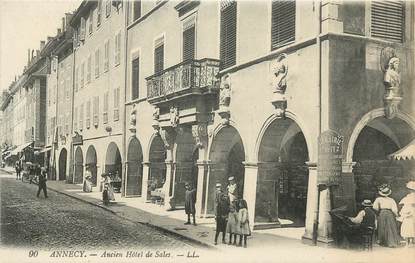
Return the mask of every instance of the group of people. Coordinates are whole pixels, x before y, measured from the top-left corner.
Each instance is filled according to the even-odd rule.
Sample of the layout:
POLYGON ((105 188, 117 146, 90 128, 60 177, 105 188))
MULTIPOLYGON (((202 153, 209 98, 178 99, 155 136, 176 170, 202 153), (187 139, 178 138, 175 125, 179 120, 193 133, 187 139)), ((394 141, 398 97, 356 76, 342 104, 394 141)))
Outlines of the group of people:
POLYGON ((410 181, 406 186, 410 193, 405 196, 399 203, 400 210, 399 212, 397 203, 390 196, 392 192, 391 187, 387 184, 382 184, 378 189, 378 196, 373 203, 369 200, 364 200, 362 204, 363 208, 356 216, 349 219, 354 223, 359 224, 365 228, 371 227, 377 230, 377 238, 379 245, 387 247, 399 247, 402 239, 404 237, 407 247, 415 243, 415 181, 410 181), (399 220, 401 222, 400 231, 399 235, 398 222, 399 220))
POLYGON ((26 163, 27 167, 27 171, 24 171, 22 164, 18 161, 16 161, 15 166, 16 176, 16 180, 21 180, 23 176, 22 173, 28 172, 29 184, 32 184, 33 180, 35 176, 38 178, 38 188, 37 195, 35 196, 39 197, 41 191, 43 191, 45 199, 46 198, 48 198, 47 193, 46 180, 47 182, 47 169, 44 167, 42 167, 38 164, 36 164, 26 163))

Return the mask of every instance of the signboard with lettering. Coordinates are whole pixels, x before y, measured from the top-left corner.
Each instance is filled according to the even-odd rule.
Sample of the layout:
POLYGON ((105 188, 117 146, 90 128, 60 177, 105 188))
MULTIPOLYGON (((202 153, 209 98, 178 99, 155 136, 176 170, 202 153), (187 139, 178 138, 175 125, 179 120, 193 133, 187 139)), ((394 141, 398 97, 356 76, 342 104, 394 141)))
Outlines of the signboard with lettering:
POLYGON ((72 137, 72 144, 75 145, 82 145, 83 143, 83 136, 79 134, 76 131, 75 136, 72 137))
POLYGON ((342 152, 343 142, 344 138, 336 132, 332 130, 329 130, 324 132, 319 136, 318 161, 317 169, 318 173, 318 185, 326 185, 328 186, 341 184, 340 183, 342 171, 342 152))

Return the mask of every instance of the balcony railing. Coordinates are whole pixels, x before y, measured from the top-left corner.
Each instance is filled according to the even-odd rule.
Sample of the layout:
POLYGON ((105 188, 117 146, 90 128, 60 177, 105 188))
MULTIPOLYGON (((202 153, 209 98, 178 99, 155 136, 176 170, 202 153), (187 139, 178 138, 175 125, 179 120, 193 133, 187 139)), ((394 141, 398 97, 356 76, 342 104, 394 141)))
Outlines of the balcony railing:
POLYGON ((219 60, 211 59, 203 59, 201 60, 192 60, 186 61, 164 70, 159 73, 146 78, 147 82, 147 97, 149 100, 168 96, 177 93, 186 93, 186 90, 199 89, 202 93, 205 89, 216 88, 217 79, 216 76, 219 71, 219 60))

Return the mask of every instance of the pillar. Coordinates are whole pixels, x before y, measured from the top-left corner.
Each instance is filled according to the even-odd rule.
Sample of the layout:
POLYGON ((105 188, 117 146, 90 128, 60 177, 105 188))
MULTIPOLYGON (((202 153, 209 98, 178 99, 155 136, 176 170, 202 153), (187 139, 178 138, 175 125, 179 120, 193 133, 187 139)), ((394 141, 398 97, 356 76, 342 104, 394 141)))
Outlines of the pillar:
POLYGON ((174 175, 174 170, 173 166, 174 164, 171 157, 171 153, 169 150, 165 161, 166 165, 166 180, 163 186, 163 191, 165 195, 164 200, 164 207, 168 210, 175 208, 174 201, 175 200, 171 200, 173 196, 172 195, 173 190, 170 193, 170 186, 172 182, 174 175))
POLYGON ((330 187, 325 189, 320 192, 320 205, 319 214, 318 237, 318 241, 329 245, 329 244, 333 242, 332 235, 332 221, 329 212, 331 209, 331 191, 330 187))
POLYGON ((196 216, 201 217, 202 217, 203 211, 202 212, 204 201, 204 196, 203 194, 207 185, 205 182, 205 178, 207 177, 208 168, 208 164, 204 161, 199 161, 197 162, 198 170, 197 188, 196 199, 196 205, 195 203, 196 209, 196 216))
POLYGON ((141 199, 146 202, 148 201, 148 197, 147 193, 148 189, 148 183, 150 172, 150 163, 146 161, 142 163, 143 167, 142 182, 142 188, 141 195, 141 199))
POLYGON ((257 185, 258 171, 258 167, 257 163, 244 162, 245 169, 244 188, 243 198, 246 200, 248 208, 249 213, 249 217, 250 227, 252 231, 254 226, 255 210, 256 193, 257 185))
POLYGON ((303 242, 311 242, 313 234, 313 227, 316 222, 317 224, 318 216, 317 218, 318 206, 318 198, 317 175, 317 167, 316 163, 312 162, 307 162, 309 174, 308 175, 307 201, 306 209, 305 232, 302 238, 303 242))

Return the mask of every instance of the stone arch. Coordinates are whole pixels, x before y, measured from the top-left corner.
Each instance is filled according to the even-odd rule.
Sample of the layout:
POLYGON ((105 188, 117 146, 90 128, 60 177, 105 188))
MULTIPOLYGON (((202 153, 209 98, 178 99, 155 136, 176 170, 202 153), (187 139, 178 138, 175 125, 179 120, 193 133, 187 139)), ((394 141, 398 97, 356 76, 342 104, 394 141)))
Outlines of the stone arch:
POLYGON ((78 146, 75 151, 74 164, 74 182, 75 184, 79 184, 83 182, 83 167, 84 169, 83 160, 83 154, 82 150, 80 146, 78 146))
POLYGON ((112 178, 113 182, 114 191, 116 192, 120 192, 121 190, 122 167, 122 159, 120 151, 116 143, 114 142, 110 142, 107 148, 105 162, 105 173, 109 175, 112 178))
POLYGON ((147 199, 151 199, 151 191, 158 189, 163 187, 166 180, 166 165, 167 151, 165 147, 164 143, 160 135, 154 135, 150 141, 149 150, 149 174, 147 192, 147 199))
POLYGON ((60 180, 66 180, 67 166, 67 152, 66 148, 62 148, 59 155, 59 159, 58 164, 59 164, 59 168, 58 173, 59 171, 58 178, 60 180))
POLYGON ((93 185, 96 186, 97 184, 97 154, 94 146, 92 145, 90 145, 87 150, 85 161, 85 165, 87 170, 91 173, 91 180, 93 185))
POLYGON ((143 172, 143 154, 141 145, 136 136, 132 136, 129 141, 127 151, 126 173, 125 188, 125 196, 141 196, 142 192, 143 172))

